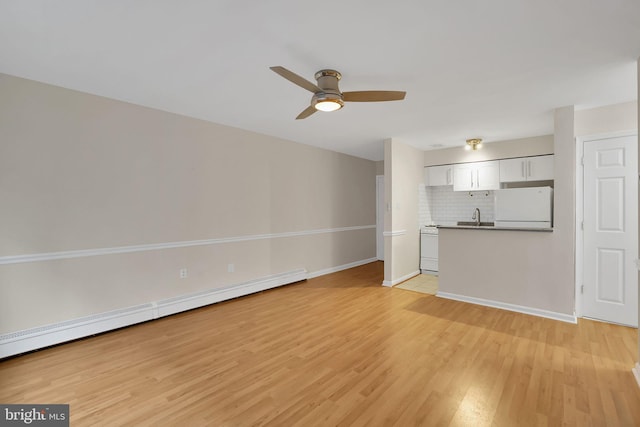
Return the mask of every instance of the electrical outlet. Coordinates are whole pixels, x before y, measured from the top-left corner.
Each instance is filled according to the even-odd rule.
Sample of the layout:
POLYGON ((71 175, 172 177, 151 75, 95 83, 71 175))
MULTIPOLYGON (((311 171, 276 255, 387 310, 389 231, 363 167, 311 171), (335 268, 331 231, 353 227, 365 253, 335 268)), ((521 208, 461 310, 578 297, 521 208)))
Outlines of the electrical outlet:
POLYGON ((235 268, 234 264, 230 263, 229 265, 228 263, 228 272, 231 273, 235 272, 235 268))
POLYGON ((182 279, 184 279, 188 277, 188 272, 187 268, 181 268, 179 272, 179 277, 182 279))

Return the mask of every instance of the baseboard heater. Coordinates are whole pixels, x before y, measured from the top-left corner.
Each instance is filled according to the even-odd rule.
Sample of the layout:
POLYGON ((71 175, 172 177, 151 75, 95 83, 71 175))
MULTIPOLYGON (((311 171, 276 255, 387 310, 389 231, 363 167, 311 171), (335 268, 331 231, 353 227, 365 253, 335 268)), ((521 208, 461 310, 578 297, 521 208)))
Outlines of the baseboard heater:
POLYGON ((273 275, 223 288, 213 289, 111 311, 11 333, 0 335, 0 359, 93 335, 197 308, 307 279, 309 275, 306 270, 301 269, 273 275))

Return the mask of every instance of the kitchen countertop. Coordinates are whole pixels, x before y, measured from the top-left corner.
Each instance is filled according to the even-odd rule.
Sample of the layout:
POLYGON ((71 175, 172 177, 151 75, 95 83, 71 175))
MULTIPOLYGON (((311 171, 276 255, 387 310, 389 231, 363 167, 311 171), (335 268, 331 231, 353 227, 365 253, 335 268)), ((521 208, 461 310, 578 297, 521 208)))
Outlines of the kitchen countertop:
POLYGON ((447 224, 448 225, 438 225, 437 228, 442 229, 456 229, 479 230, 495 230, 518 231, 522 231, 545 232, 552 232, 554 228, 541 228, 519 227, 512 227, 490 226, 475 226, 447 224))

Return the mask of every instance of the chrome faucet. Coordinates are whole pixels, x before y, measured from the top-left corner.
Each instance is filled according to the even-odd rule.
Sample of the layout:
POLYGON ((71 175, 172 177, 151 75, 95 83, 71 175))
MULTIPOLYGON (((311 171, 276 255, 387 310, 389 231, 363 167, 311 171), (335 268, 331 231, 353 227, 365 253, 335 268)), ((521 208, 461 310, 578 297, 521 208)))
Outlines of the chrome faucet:
POLYGON ((476 221, 476 226, 479 226, 481 222, 480 217, 480 212, 479 208, 475 208, 474 212, 473 213, 472 219, 476 221))

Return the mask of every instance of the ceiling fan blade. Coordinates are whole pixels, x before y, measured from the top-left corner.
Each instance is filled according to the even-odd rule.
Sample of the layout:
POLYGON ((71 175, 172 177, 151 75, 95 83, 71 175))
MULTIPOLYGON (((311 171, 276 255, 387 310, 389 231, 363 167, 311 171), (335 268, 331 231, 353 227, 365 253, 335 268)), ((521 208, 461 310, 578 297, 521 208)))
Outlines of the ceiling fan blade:
POLYGON ((317 111, 315 107, 313 106, 309 106, 299 114, 296 118, 296 120, 306 118, 313 114, 317 111))
POLYGON ((313 93, 322 92, 322 90, 316 85, 307 80, 300 76, 290 71, 283 67, 279 66, 270 67, 270 69, 286 79, 299 86, 313 93))
POLYGON ((405 98, 406 92, 402 91, 355 91, 351 92, 343 92, 343 100, 346 102, 368 102, 391 101, 402 100, 405 98))

